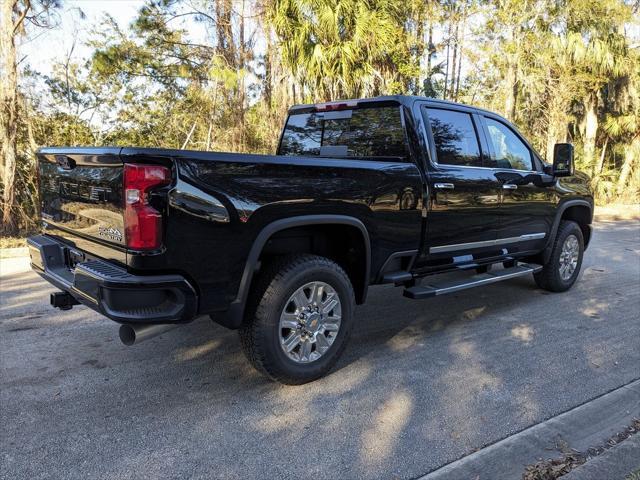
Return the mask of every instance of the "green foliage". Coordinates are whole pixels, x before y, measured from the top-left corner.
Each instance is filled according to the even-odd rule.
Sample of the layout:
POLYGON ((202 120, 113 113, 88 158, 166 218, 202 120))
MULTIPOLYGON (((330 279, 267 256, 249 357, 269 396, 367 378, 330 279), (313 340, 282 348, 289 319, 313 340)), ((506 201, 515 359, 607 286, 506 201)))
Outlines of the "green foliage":
POLYGON ((266 153, 274 151, 289 104, 389 94, 425 94, 469 103, 507 114, 547 159, 556 142, 571 141, 576 145, 578 166, 592 175, 598 202, 637 201, 640 194, 640 40, 630 35, 638 26, 638 6, 624 0, 429 0, 264 0, 148 0, 128 29, 123 28, 108 14, 95 26, 88 43, 93 52, 84 64, 61 57, 47 77, 28 69, 23 70, 19 132, 18 199, 25 219, 20 227, 29 229, 37 213, 33 152, 40 145, 128 145, 266 153))
POLYGON ((364 2, 357 0, 276 0, 267 4, 266 17, 278 37, 283 63, 300 85, 303 98, 313 101, 359 96, 363 92, 367 95, 377 95, 381 93, 400 93, 404 91, 411 74, 417 73, 414 66, 409 63, 408 39, 403 28, 406 20, 405 3, 398 0, 373 0, 364 2))

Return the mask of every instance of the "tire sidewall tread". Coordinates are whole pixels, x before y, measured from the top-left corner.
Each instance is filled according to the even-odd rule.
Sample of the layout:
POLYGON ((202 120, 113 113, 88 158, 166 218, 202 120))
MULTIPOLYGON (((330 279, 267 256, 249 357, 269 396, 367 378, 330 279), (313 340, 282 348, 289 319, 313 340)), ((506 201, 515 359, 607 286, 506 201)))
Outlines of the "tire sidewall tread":
POLYGON ((301 384, 320 378, 330 371, 344 350, 353 325, 353 315, 355 307, 355 296, 349 277, 339 265, 328 258, 309 254, 300 254, 281 257, 269 263, 259 275, 255 284, 252 288, 244 322, 240 330, 240 336, 243 349, 251 364, 259 371, 268 377, 279 382, 289 384, 301 384), (291 294, 303 285, 315 280, 329 283, 336 291, 340 298, 341 306, 341 325, 338 334, 329 351, 317 360, 306 364, 299 364, 289 359, 281 349, 278 328, 280 315, 291 294))
POLYGON ((584 253, 584 237, 582 231, 576 222, 566 220, 562 220, 559 226, 558 231, 555 237, 552 252, 548 261, 543 267, 541 271, 534 274, 534 278, 538 286, 543 289, 554 292, 563 292, 571 288, 579 276, 582 264, 584 253), (563 245, 567 237, 573 234, 578 239, 579 247, 579 254, 576 268, 572 276, 567 281, 561 278, 559 270, 559 260, 563 245))

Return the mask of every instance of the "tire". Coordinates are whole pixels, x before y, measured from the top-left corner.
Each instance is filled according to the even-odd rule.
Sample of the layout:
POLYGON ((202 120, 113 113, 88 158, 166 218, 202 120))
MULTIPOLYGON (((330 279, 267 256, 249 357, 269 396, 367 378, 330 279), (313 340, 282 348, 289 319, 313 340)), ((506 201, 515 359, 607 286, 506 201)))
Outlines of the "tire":
POLYGON ((271 379, 286 384, 296 385, 313 381, 327 374, 333 367, 344 350, 352 328, 355 305, 355 295, 349 277, 338 264, 326 258, 308 254, 283 256, 270 263, 258 277, 250 295, 244 323, 240 330, 241 343, 246 357, 257 370, 271 379), (315 295, 311 292, 319 292, 318 310, 314 313, 313 306, 308 306, 302 310, 297 306, 315 295), (300 314, 305 316, 305 326, 295 328, 283 327, 281 321, 287 320, 287 324, 298 321, 300 314), (336 299, 340 303, 327 313, 323 313, 336 299), (289 352, 285 351, 291 344, 295 347, 289 352), (302 339, 295 345, 298 333, 302 339), (290 340, 285 347, 285 340, 290 340))
POLYGON ((582 231, 576 222, 563 220, 560 224, 554 242, 553 248, 548 262, 544 265, 542 270, 534 274, 534 278, 538 286, 543 289, 554 292, 562 292, 570 289, 578 278, 583 258, 584 250, 584 240, 582 231), (577 256, 575 266, 569 275, 569 270, 561 271, 561 258, 563 251, 567 242, 574 244, 574 240, 570 240, 570 236, 576 240, 577 256))

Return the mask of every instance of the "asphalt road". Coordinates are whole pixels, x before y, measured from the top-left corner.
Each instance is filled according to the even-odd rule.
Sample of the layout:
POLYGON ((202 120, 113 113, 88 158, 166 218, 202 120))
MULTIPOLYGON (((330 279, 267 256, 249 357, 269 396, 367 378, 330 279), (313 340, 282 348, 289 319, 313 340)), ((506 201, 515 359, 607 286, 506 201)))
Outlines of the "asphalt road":
POLYGON ((265 380, 250 368, 242 355, 236 334, 203 319, 134 347, 125 347, 118 341, 116 325, 83 307, 60 313, 47 306, 51 287, 27 269, 25 259, 1 260, 0 375, 1 476, 8 479, 65 478, 338 478, 343 479, 414 478, 640 377, 640 225, 636 222, 599 223, 584 262, 582 277, 570 292, 554 295, 538 289, 531 278, 521 278, 430 300, 414 301, 401 297, 401 290, 385 286, 371 289, 367 305, 358 308, 353 338, 336 371, 326 378, 301 387, 282 386, 265 380))

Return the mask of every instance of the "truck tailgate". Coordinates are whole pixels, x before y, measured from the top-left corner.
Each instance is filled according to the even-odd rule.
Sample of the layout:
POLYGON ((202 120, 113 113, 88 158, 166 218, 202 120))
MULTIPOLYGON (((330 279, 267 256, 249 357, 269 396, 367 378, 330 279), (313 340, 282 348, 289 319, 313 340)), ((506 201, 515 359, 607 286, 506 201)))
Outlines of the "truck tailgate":
POLYGON ((41 213, 46 232, 56 234, 76 244, 79 248, 104 257, 109 257, 125 262, 125 243, 123 189, 123 164, 119 157, 120 148, 45 148, 37 153, 40 184, 41 213))

